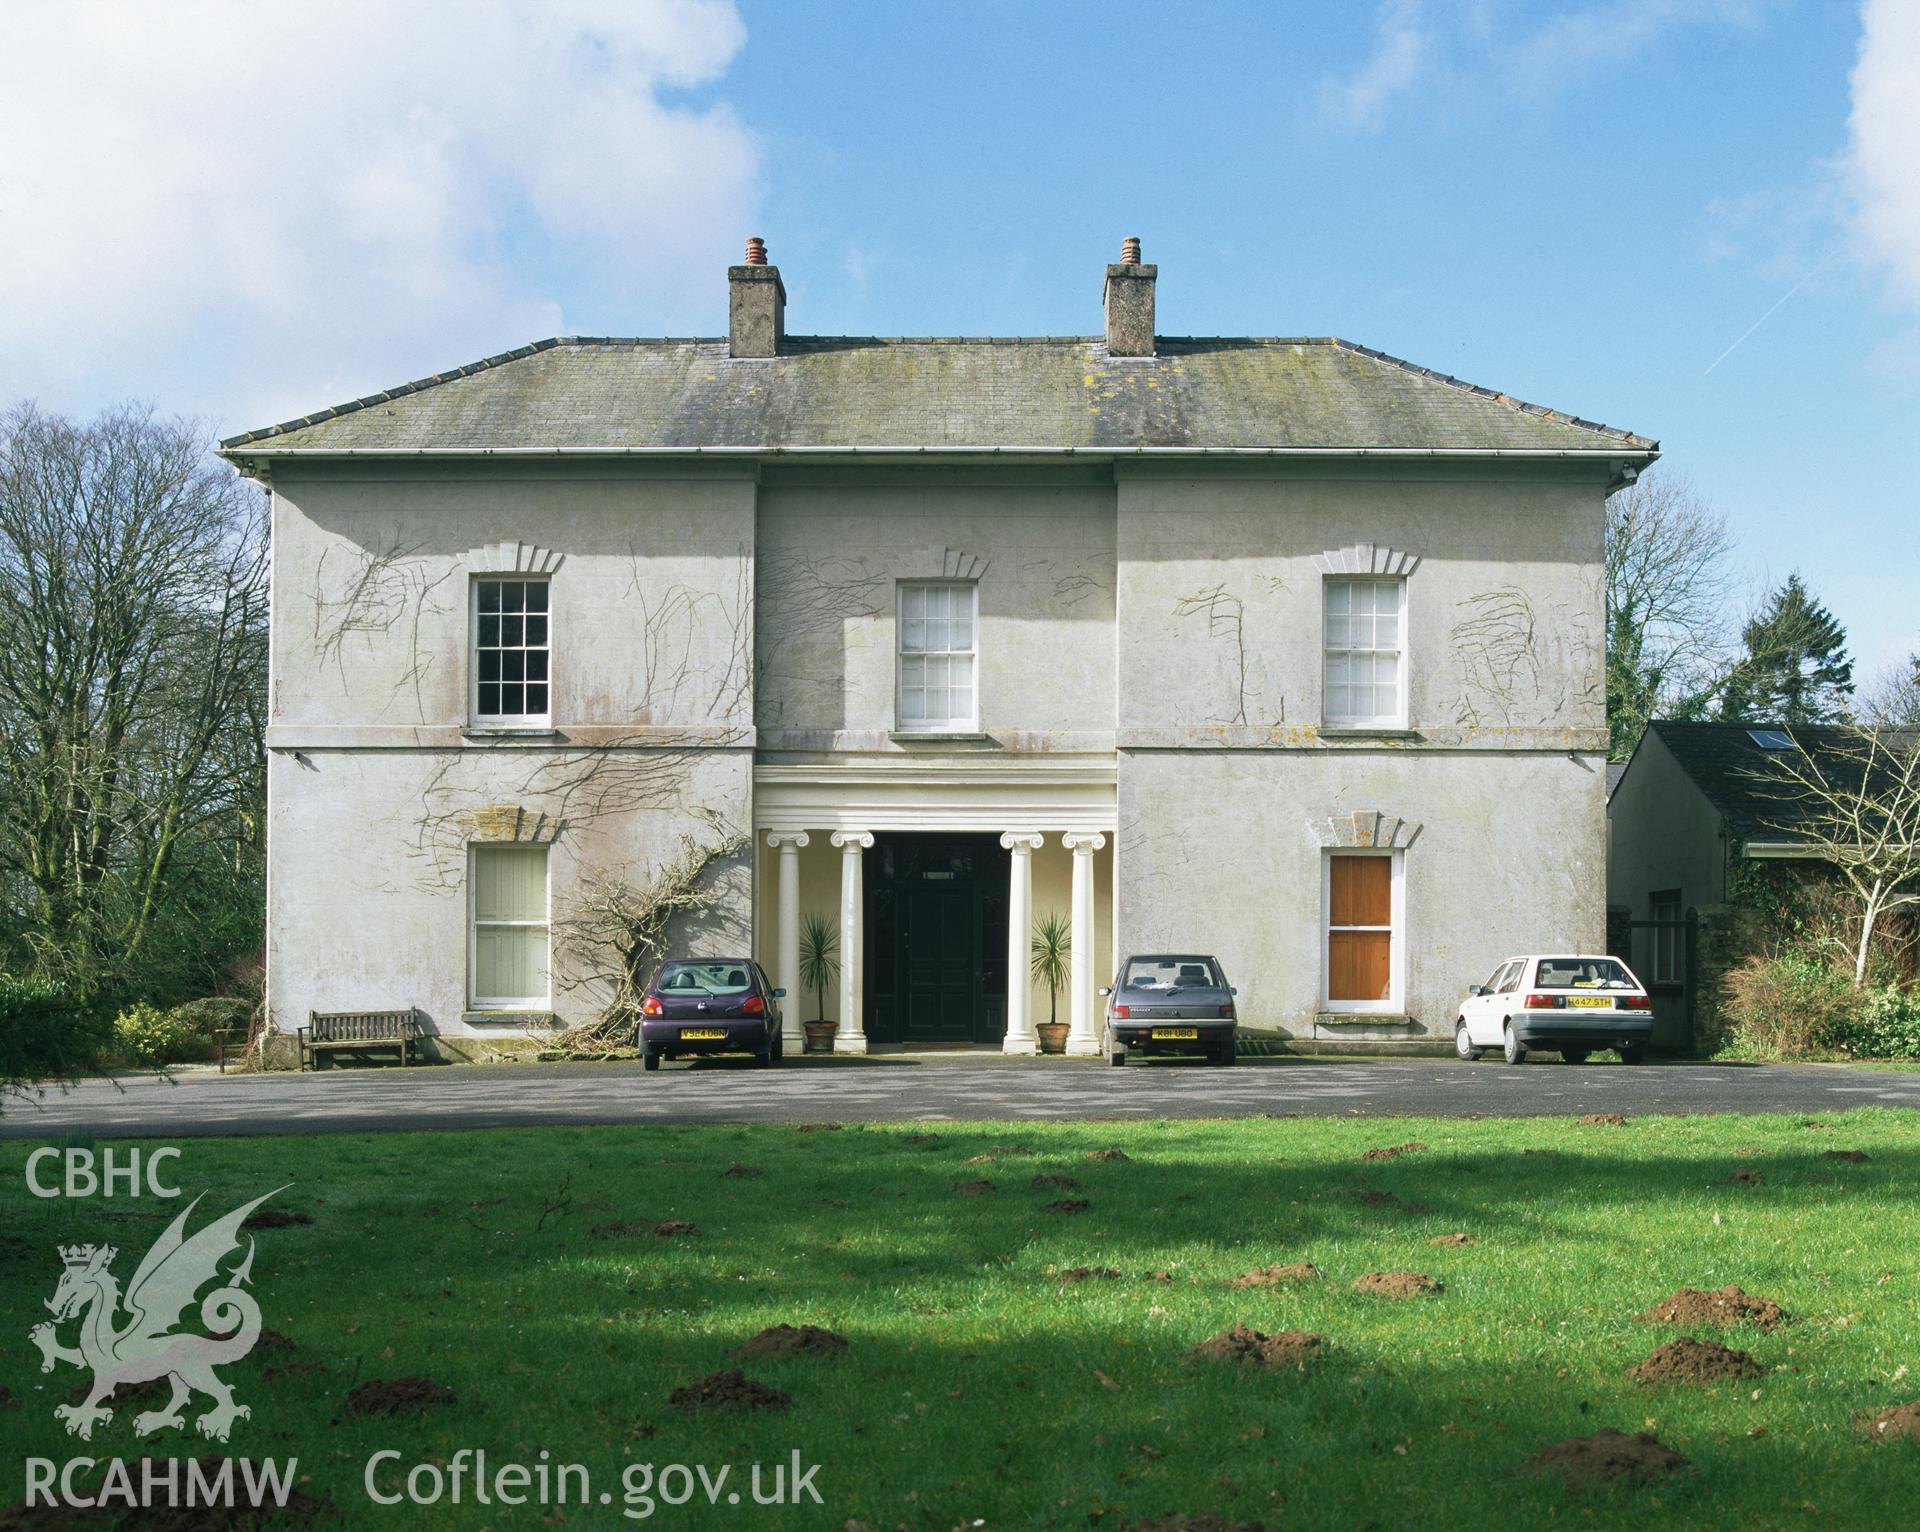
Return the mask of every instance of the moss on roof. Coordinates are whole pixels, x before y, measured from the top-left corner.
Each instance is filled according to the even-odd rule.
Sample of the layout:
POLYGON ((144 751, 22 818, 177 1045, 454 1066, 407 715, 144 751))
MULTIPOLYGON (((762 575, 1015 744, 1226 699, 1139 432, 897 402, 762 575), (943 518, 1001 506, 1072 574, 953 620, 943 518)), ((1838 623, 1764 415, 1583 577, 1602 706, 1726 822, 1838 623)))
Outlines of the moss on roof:
POLYGON ((559 339, 546 341, 222 443, 236 457, 249 450, 478 451, 536 448, 586 451, 803 448, 1004 449, 1270 448, 1616 452, 1623 457, 1652 456, 1658 444, 1626 432, 1534 406, 1336 339, 1161 339, 1154 359, 1110 359, 1097 338, 917 339, 790 337, 774 360, 731 360, 724 340, 559 339))

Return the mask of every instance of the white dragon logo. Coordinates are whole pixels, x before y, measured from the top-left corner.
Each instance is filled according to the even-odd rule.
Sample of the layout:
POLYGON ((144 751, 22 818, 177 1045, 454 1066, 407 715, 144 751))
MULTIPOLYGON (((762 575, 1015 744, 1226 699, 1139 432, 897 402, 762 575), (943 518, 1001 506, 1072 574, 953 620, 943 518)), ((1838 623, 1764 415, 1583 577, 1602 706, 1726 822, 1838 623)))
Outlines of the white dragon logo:
POLYGON ((225 1274, 218 1263, 241 1244, 239 1229, 249 1215, 284 1186, 238 1208, 187 1238, 184 1229, 199 1197, 176 1217, 137 1267, 123 1298, 110 1266, 118 1252, 111 1246, 79 1245, 59 1249, 65 1268, 54 1296, 45 1303, 55 1320, 38 1324, 28 1335, 41 1352, 43 1374, 62 1361, 93 1369, 94 1379, 85 1402, 55 1407, 69 1434, 90 1440, 95 1426, 110 1420, 114 1412, 102 1403, 119 1387, 169 1378, 173 1395, 165 1408, 136 1414, 133 1427, 138 1435, 184 1424, 183 1408, 196 1390, 211 1397, 214 1406, 195 1421, 203 1436, 225 1442, 235 1420, 251 1416, 213 1369, 247 1356, 261 1333, 261 1310, 247 1291, 255 1248, 249 1238, 244 1258, 225 1274), (174 1330, 202 1287, 214 1280, 222 1281, 200 1304, 199 1320, 212 1334, 174 1330), (82 1315, 77 1349, 60 1345, 55 1327, 75 1315, 82 1315), (120 1323, 122 1304, 129 1318, 120 1323))

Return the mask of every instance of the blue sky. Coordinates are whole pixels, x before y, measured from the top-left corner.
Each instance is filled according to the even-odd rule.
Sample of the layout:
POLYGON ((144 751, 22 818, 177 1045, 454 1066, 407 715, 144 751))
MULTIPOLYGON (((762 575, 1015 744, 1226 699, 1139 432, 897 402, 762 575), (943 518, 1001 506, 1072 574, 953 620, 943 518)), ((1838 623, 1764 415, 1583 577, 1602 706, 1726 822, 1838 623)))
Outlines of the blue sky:
POLYGON ((132 395, 239 430, 552 333, 718 333, 725 319, 723 271, 747 233, 764 234, 787 282, 791 328, 819 333, 1087 333, 1097 328, 1100 267, 1136 232, 1159 267, 1163 332, 1339 335, 1535 400, 1660 437, 1674 468, 1733 516, 1748 584, 1799 569, 1848 625, 1864 673, 1918 647, 1915 458, 1920 439, 1920 135, 1920 4, 1826 0, 1387 0, 1380 4, 697 4, 468 5, 456 29, 430 7, 353 2, 329 9, 185 0, 174 6, 13 7, 0 16, 0 52, 25 59, 32 86, 1 103, 0 394, 78 411, 132 395))

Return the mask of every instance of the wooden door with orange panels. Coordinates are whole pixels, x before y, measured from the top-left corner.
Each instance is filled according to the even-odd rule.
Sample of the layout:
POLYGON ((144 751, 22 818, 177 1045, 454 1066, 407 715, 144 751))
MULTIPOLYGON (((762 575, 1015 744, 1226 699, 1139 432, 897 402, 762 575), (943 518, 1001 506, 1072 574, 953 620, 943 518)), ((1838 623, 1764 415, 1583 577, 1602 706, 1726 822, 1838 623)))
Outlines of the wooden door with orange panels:
POLYGON ((1332 855, 1328 869, 1327 999, 1334 1004, 1381 1004, 1391 1000, 1393 957, 1392 946, 1393 860, 1390 854, 1332 855))

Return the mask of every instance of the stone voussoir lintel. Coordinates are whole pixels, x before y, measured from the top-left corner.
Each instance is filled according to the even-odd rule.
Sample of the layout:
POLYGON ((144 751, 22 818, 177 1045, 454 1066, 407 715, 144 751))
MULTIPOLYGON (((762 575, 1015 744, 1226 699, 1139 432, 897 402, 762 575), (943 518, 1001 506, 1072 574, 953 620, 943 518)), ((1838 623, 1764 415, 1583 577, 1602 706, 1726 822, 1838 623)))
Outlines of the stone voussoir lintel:
POLYGON ((1322 847, 1344 849, 1404 849, 1412 844, 1423 828, 1421 824, 1390 813, 1369 809, 1334 814, 1314 826, 1316 838, 1322 847))

